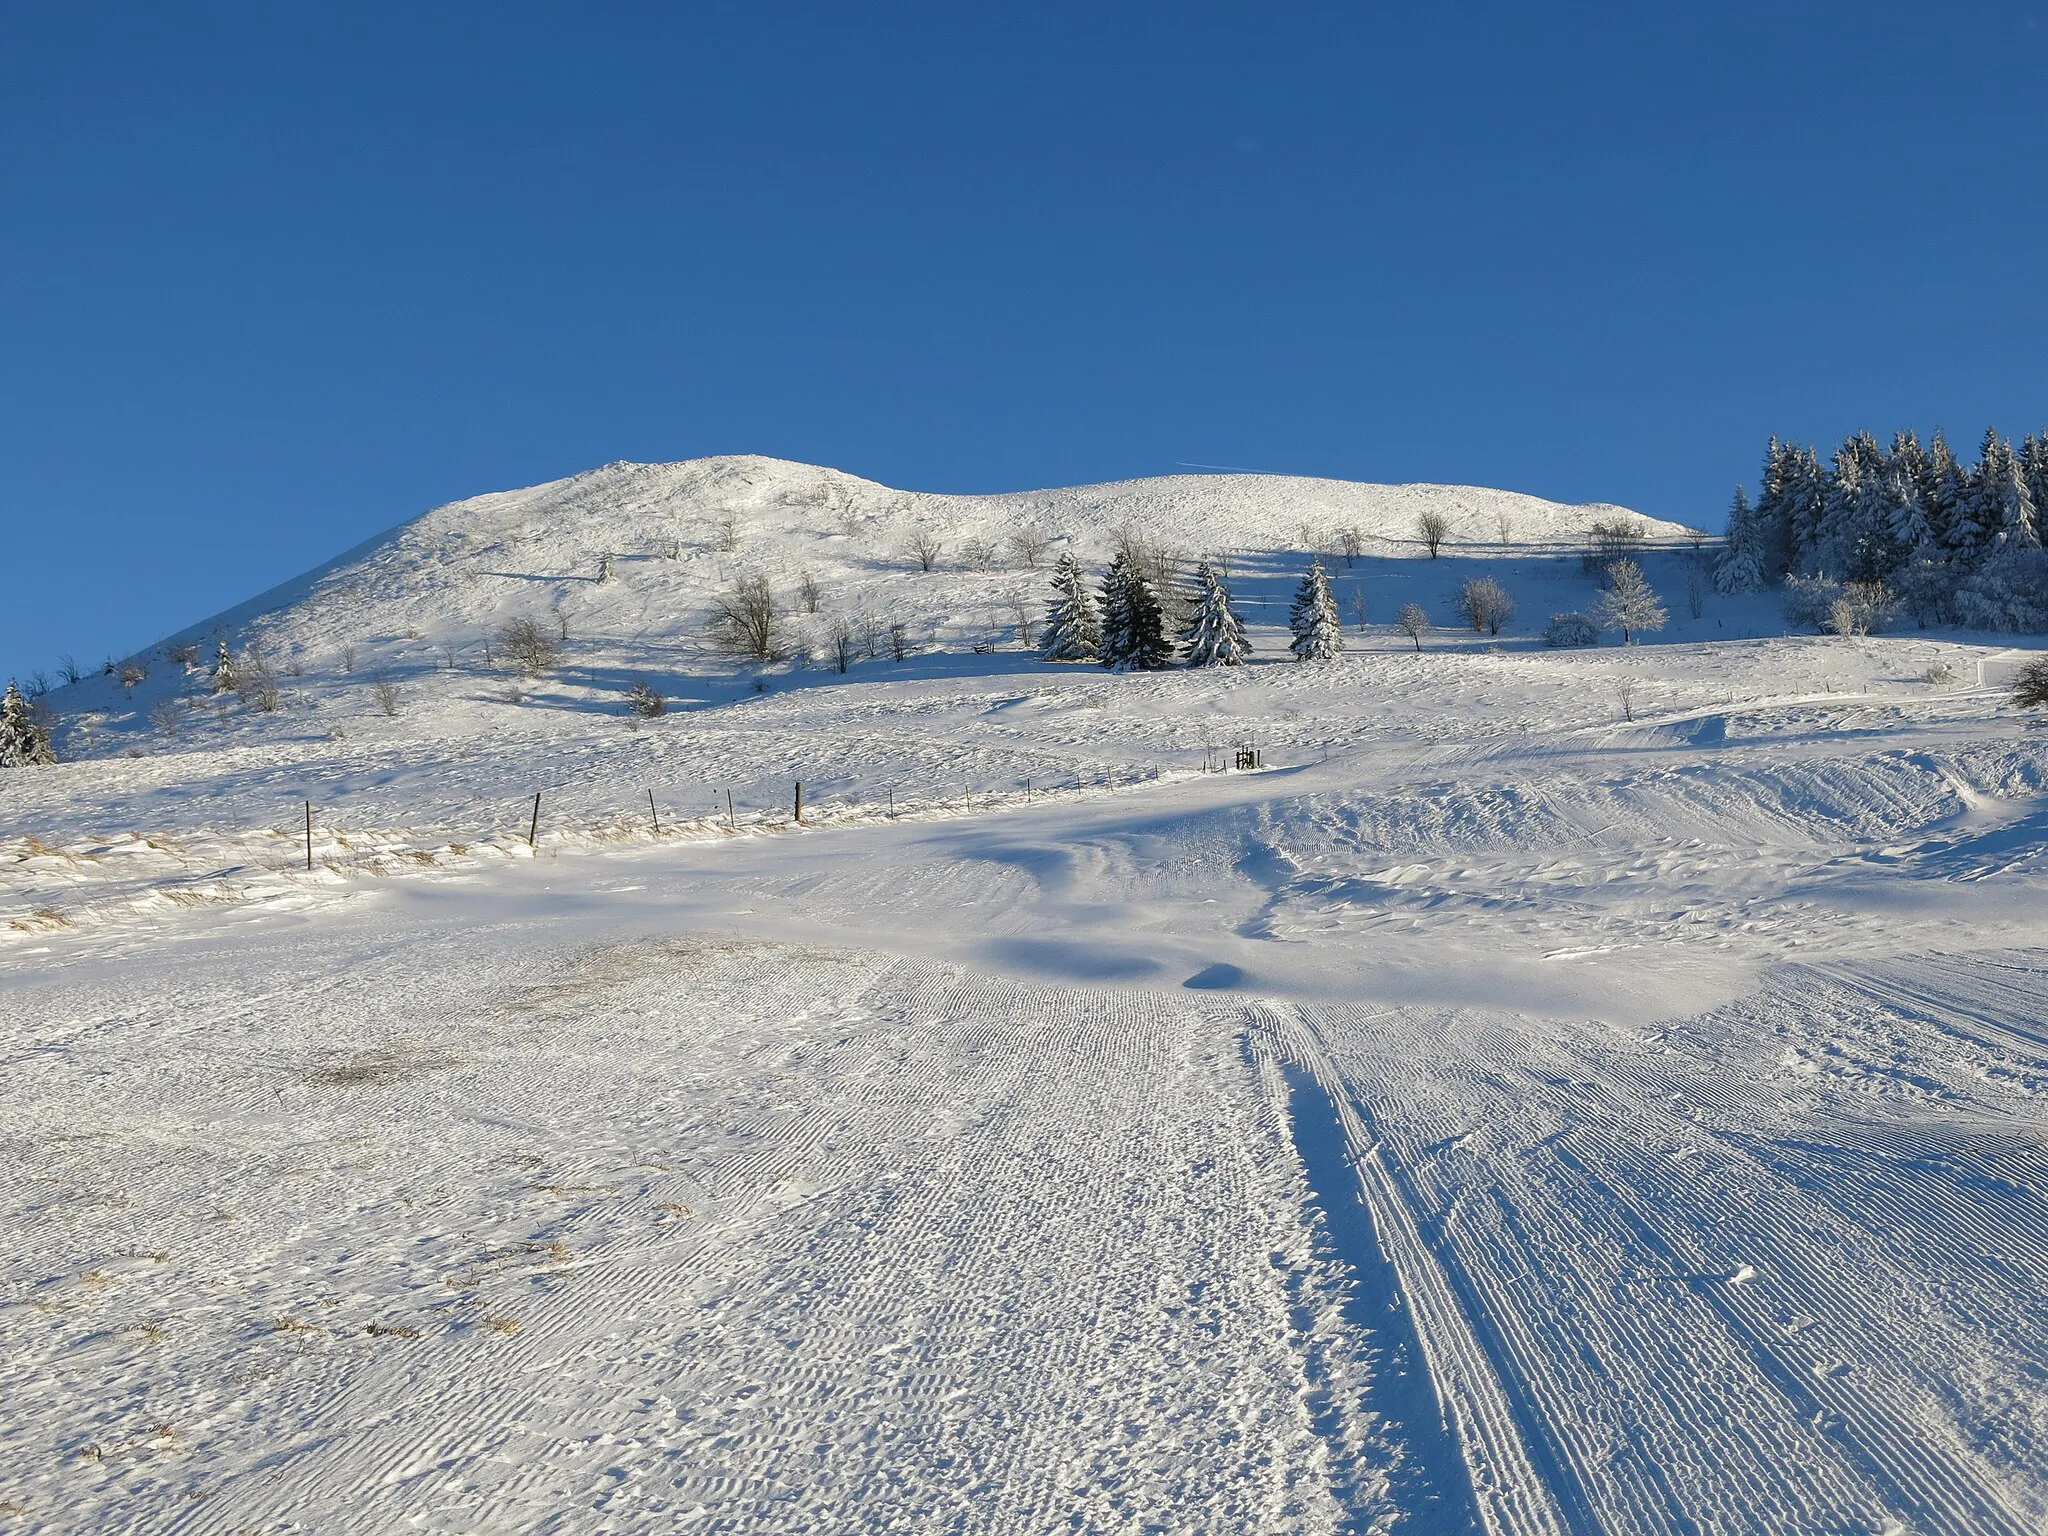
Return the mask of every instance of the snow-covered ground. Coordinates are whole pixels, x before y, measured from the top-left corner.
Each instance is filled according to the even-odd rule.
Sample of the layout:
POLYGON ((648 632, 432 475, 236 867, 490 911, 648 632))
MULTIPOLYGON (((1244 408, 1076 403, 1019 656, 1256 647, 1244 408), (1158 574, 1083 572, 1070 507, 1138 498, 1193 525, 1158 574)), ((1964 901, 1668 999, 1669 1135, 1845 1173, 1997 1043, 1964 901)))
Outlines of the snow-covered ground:
POLYGON ((73 762, 0 776, 0 1403, 0 1531, 2038 1532, 2048 1528, 2048 793, 2048 736, 2003 701, 2019 653, 1980 636, 1791 637, 1766 599, 1685 598, 1682 538, 1645 560, 1675 619, 1651 645, 1550 652, 1532 639, 1547 614, 1592 600, 1571 540, 1595 510, 1459 489, 1216 477, 988 499, 916 497, 804 467, 732 460, 630 467, 445 509, 220 623, 274 658, 282 707, 160 710, 205 682, 156 650, 138 684, 102 674, 56 694, 73 762), (1230 563, 1263 660, 1242 670, 1121 676, 1034 661, 1002 617, 1045 573, 916 568, 899 550, 920 524, 950 547, 1030 523, 1099 563, 1118 525, 1230 563), (824 587, 818 624, 863 613, 916 629, 913 657, 736 670, 697 648, 703 603, 741 569, 824 587), (1358 526, 1365 553, 1327 557, 1352 630, 1341 662, 1283 662, 1285 598, 1313 542, 1358 526), (1447 625, 1459 581, 1495 574, 1522 610, 1498 639, 1440 629, 1417 651, 1386 623, 1411 598, 1447 625), (520 691, 479 652, 496 624, 568 610, 565 668, 520 691), (1445 559, 1406 543, 1424 506, 1453 517, 1445 559), (620 699, 644 678, 677 707, 642 721, 620 699), (1204 772, 1241 740, 1263 749, 1263 772, 1204 772), (374 704, 373 674, 404 688, 395 716, 374 704))

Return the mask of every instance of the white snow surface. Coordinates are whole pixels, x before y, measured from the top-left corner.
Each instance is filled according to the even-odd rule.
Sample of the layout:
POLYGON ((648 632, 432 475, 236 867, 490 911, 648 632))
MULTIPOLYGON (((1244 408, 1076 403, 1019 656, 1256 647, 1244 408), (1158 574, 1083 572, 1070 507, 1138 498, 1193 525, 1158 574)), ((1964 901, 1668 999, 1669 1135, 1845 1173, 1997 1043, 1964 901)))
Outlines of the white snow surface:
POLYGON ((605 471, 444 508, 257 602, 55 696, 68 762, 0 777, 0 1531, 2018 1533, 2048 1530, 2048 736, 2002 697, 2020 654, 1963 634, 1788 638, 1767 600, 1684 597, 1684 540, 1660 525, 1644 565, 1675 616, 1650 645, 1549 652, 1533 640, 1548 612, 1592 603, 1573 537, 1595 515, 1500 492, 1219 476, 975 499, 916 496, 806 466, 732 458, 605 471), (1048 571, 961 569, 961 546, 1035 525, 1099 565, 1119 524, 1230 565, 1259 659, 1248 668, 1132 675, 1038 662, 1014 637, 1011 596, 1042 603, 1048 571), (734 574, 758 569, 786 596, 807 568, 824 592, 796 638, 865 614, 915 630, 913 657, 738 668, 700 646, 703 605, 734 574), (217 704, 169 651, 220 630, 274 659, 281 707, 217 704), (1342 660, 1285 661, 1285 597, 1319 545, 1348 620, 1342 660), (1451 593, 1475 573, 1501 579, 1522 610, 1499 638, 1443 628, 1417 649, 1384 622, 1411 598, 1449 625, 1451 593), (521 687, 480 653, 497 624, 560 611, 571 636, 562 669, 521 687), (1452 517, 1444 559, 1410 542, 1422 507, 1452 517), (900 553, 920 524, 951 551, 928 573, 900 553), (642 679, 674 701, 654 720, 621 706, 642 679), (1261 772, 1210 772, 1240 740, 1263 749, 1261 772), (1328 549, 1340 526, 1368 536, 1355 562, 1328 549))

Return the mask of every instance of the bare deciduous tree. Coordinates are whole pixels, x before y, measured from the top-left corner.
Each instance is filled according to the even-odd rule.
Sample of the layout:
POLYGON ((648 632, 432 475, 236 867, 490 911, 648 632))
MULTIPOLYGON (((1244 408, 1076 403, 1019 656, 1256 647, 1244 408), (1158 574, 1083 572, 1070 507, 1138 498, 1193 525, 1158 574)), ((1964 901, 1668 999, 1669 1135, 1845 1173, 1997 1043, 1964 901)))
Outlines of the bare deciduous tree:
POLYGON ((260 713, 274 712, 279 708, 280 694, 275 674, 262 650, 251 643, 244 651, 234 670, 234 691, 246 707, 260 713))
POLYGON ((149 718, 159 731, 167 737, 175 737, 183 724, 183 709, 176 699, 163 699, 150 709, 149 718))
POLYGON ((1431 509, 1420 514, 1417 520, 1417 532, 1431 559, 1438 558, 1441 547, 1449 533, 1449 519, 1444 513, 1431 509))
POLYGON ((1366 589, 1362 583, 1354 586, 1351 595, 1351 604, 1353 620, 1362 633, 1368 628, 1368 603, 1366 589))
POLYGON ((1684 564, 1685 590, 1689 615, 1696 620, 1703 617, 1706 597, 1711 584, 1711 576, 1703 556, 1696 550, 1686 556, 1684 564))
POLYGON ((859 635, 852 621, 841 619, 834 623, 829 635, 829 652, 838 673, 846 674, 856 656, 859 641, 859 635))
POLYGON ((1630 555, 1642 545, 1648 531, 1642 521, 1634 516, 1623 515, 1608 519, 1599 519, 1589 525, 1581 557, 1582 571, 1589 573, 1604 573, 1617 561, 1630 555))
POLYGON ((739 531, 736 515, 728 511, 721 514, 714 525, 714 545, 717 550, 724 553, 731 553, 736 551, 739 545, 739 531))
POLYGON ((1497 636, 1516 611, 1511 597, 1498 581, 1490 577, 1468 579, 1462 586, 1458 601, 1458 610, 1475 631, 1497 636))
POLYGON ((1052 539, 1040 529, 1026 526, 1012 533, 1008 541, 1017 565, 1033 570, 1039 569, 1052 544, 1052 539))
POLYGON ((399 684, 387 676, 379 674, 372 679, 372 695, 381 713, 388 717, 394 717, 399 714, 403 703, 403 690, 399 684))
POLYGON ((1337 530, 1337 538, 1339 549, 1347 566, 1354 564, 1356 560, 1362 556, 1364 548, 1364 535, 1362 529, 1354 525, 1347 525, 1337 530))
POLYGON ((1635 679, 1626 677, 1616 680, 1613 686, 1616 699, 1623 713, 1625 721, 1633 722, 1636 718, 1634 712, 1637 683, 1635 679))
POLYGON ((1513 542, 1513 521, 1507 510, 1503 508, 1496 511, 1495 520, 1498 543, 1504 547, 1510 546, 1513 542))
POLYGON ((345 675, 354 672, 357 660, 357 647, 352 643, 343 645, 340 655, 342 670, 345 675))
POLYGON ((1403 605, 1396 615, 1396 627, 1411 639, 1418 654, 1420 649, 1420 639, 1432 628, 1426 611, 1417 603, 1410 602, 1403 605))
POLYGON ((764 661, 775 660, 782 652, 782 631, 779 613, 767 578, 756 573, 737 577, 730 588, 713 597, 705 630, 713 646, 726 655, 764 661))
POLYGON ((516 669, 529 676, 540 676, 559 664, 563 646, 533 618, 522 616, 508 622, 496 632, 497 648, 516 669))
POLYGON ((799 573, 797 588, 798 595, 807 613, 815 614, 819 612, 823 594, 822 588, 811 571, 806 568, 799 573))
POLYGON ((962 559, 971 570, 984 571, 991 569, 997 563, 997 546, 994 540, 981 537, 974 537, 963 541, 961 547, 962 559))
POLYGON ((1010 608, 1019 642, 1027 648, 1035 644, 1036 627, 1040 609, 1029 599, 1020 595, 1012 598, 1010 608))
POLYGON ((914 529, 906 546, 907 552, 919 565, 921 570, 929 572, 934 568, 943 552, 943 545, 936 535, 922 524, 914 529))
POLYGON ((58 663, 59 672, 67 685, 77 684, 83 675, 80 666, 70 654, 59 656, 58 663))

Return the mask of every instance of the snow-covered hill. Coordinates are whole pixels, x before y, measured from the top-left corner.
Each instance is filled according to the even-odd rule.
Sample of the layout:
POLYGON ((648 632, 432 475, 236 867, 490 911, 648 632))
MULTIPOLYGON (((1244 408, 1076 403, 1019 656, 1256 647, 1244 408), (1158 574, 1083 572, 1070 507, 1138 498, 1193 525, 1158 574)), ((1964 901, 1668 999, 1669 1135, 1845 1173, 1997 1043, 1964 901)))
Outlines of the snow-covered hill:
POLYGON ((1691 588, 1683 539, 1643 559, 1672 616, 1653 644, 1548 650, 1543 618, 1593 601, 1575 535, 1599 515, 1495 492, 1257 479, 1166 480, 1010 497, 926 498, 765 459, 625 467, 440 509, 314 574, 56 695, 68 761, 0 773, 0 1523, 8 1530, 1127 1531, 1557 1535, 1908 1531, 2023 1536, 2048 1520, 2048 955, 2048 737, 2001 687, 2027 653, 1970 635, 1786 636, 1774 601, 1691 588), (1123 674, 1041 661, 1016 633, 1047 578, 1002 541, 1033 528, 1099 564, 1120 532, 1229 562, 1256 654, 1248 667, 1123 674), (910 654, 741 665, 702 646, 705 603, 743 572, 767 576, 803 644, 841 623, 906 626, 910 654), (1346 620, 1341 659, 1288 659, 1284 612, 1312 548, 1325 550, 1346 620), (483 646, 520 616, 569 632, 560 666, 522 678, 483 646), (206 691, 215 632, 275 671, 277 705, 206 691), (1474 574, 1501 581, 1520 611, 1498 637, 1455 626, 1451 597, 1474 574), (1434 561, 1410 541, 1420 511, 1444 509, 1455 541, 1434 561), (1442 626, 1413 640, 1386 621, 1411 601, 1442 626), (625 707, 636 682, 674 703, 653 719, 625 707), (943 547, 932 571, 903 553, 920 530, 943 547))

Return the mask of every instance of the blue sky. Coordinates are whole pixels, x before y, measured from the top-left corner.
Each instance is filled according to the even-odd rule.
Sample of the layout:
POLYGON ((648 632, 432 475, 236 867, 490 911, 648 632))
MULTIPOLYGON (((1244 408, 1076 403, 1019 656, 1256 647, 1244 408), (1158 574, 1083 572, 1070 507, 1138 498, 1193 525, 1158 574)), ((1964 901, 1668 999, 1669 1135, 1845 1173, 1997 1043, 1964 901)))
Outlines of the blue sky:
POLYGON ((997 490, 1166 473, 1187 462, 1362 479, 1470 481, 1713 523, 1773 432, 1828 444, 1856 427, 1943 426, 1965 446, 1990 422, 2015 435, 2048 424, 2048 211, 2038 185, 2048 120, 2048 4, 1666 5, 396 6, 0 6, 0 510, 10 598, 0 606, 0 673, 128 652, 444 500, 630 460, 761 451, 929 490, 997 490))

